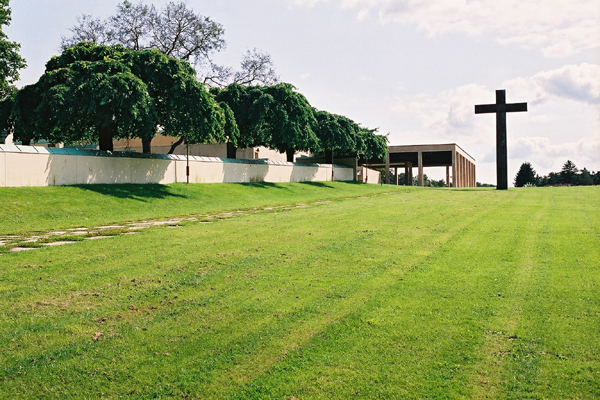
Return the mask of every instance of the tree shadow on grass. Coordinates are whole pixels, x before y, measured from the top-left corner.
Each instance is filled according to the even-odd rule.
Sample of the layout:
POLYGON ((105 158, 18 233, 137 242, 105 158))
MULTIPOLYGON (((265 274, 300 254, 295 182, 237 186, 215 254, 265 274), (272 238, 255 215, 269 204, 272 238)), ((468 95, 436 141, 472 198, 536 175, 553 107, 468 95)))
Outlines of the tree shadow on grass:
POLYGON ((454 191, 467 191, 471 192, 476 191, 494 191, 496 190, 495 186, 494 188, 488 187, 490 188, 478 187, 469 187, 467 188, 441 188, 444 189, 448 189, 454 191))
POLYGON ((305 185, 307 185, 316 187, 333 189, 336 188, 329 183, 328 183, 316 181, 308 181, 304 182, 298 182, 305 185))
POLYGON ((270 182, 266 182, 260 181, 262 182, 252 182, 238 183, 238 185, 245 186, 245 187, 264 188, 284 189, 289 190, 289 187, 275 183, 270 182))
MULTIPOLYGON (((319 187, 334 189, 337 187, 333 186, 331 182, 313 181, 306 181, 304 182, 299 182, 299 183, 312 186, 319 187)), ((363 186, 368 184, 358 181, 335 181, 338 183, 342 183, 346 185, 350 185, 363 186)))
POLYGON ((172 197, 187 198, 187 196, 176 193, 174 193, 172 188, 166 185, 154 184, 92 184, 90 185, 75 185, 73 186, 81 189, 95 192, 100 194, 119 198, 136 200, 145 202, 148 199, 162 199, 172 197))

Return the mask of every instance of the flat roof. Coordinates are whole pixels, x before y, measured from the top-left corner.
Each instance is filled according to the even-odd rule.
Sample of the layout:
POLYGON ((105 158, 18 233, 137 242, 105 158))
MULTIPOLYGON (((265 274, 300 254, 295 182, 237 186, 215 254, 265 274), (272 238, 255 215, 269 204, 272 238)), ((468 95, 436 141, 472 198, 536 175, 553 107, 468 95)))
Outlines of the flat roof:
POLYGON ((428 152, 451 151, 457 151, 470 160, 474 163, 475 159, 464 150, 460 146, 455 143, 450 143, 448 144, 431 144, 409 145, 392 145, 388 146, 388 153, 394 153, 417 152, 428 152))

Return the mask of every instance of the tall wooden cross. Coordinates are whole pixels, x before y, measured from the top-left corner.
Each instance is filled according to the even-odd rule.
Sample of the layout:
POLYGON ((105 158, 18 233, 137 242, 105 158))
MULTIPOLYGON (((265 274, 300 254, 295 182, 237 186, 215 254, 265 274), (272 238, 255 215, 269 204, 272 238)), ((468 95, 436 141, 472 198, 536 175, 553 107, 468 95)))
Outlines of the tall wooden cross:
POLYGON ((475 105, 475 114, 490 113, 496 113, 496 143, 497 147, 496 151, 497 171, 497 190, 506 190, 508 186, 507 153, 507 143, 506 112, 527 112, 527 103, 520 103, 506 104, 506 97, 505 90, 496 90, 496 104, 475 105))

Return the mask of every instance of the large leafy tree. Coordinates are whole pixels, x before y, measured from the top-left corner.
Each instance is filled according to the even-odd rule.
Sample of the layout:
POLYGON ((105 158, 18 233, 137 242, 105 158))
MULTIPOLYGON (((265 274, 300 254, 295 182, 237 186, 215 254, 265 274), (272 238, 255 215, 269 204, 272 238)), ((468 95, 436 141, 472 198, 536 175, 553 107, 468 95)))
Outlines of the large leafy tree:
POLYGON ((367 160, 373 159, 384 160, 387 154, 388 138, 386 135, 380 135, 375 133, 379 130, 377 129, 362 128, 357 136, 357 143, 356 147, 357 153, 363 156, 367 160))
POLYGON ((4 26, 9 26, 11 19, 11 11, 9 7, 9 0, 0 0, 0 100, 4 100, 14 94, 14 88, 13 83, 19 79, 19 70, 26 66, 26 60, 19 55, 20 44, 9 41, 7 36, 4 32, 4 26))
MULTIPOLYGON (((236 71, 230 67, 216 65, 212 60, 212 56, 225 48, 224 29, 222 25, 205 16, 197 14, 182 1, 168 3, 160 9, 142 2, 135 4, 125 0, 117 6, 116 13, 104 20, 87 15, 78 18, 78 24, 70 29, 72 33, 72 37, 63 37, 62 42, 63 49, 83 41, 107 45, 120 44, 129 49, 137 50, 146 49, 156 49, 162 53, 191 63, 197 68, 203 82, 209 85, 222 88, 231 83, 246 85, 259 84, 268 85, 276 83, 278 79, 270 55, 255 49, 246 53, 241 62, 240 70, 236 71)), ((182 137, 171 147, 171 152, 186 139, 182 137)), ((150 139, 144 139, 143 146, 145 150, 150 148, 150 139)))
POLYGON ((224 112, 202 84, 196 80, 193 68, 187 63, 165 55, 155 50, 129 50, 120 45, 110 46, 81 43, 63 51, 61 55, 53 58, 46 64, 46 71, 36 84, 25 87, 16 95, 15 120, 15 139, 26 142, 43 138, 53 142, 73 143, 85 140, 99 143, 100 150, 112 150, 112 139, 136 137, 148 142, 160 127, 167 135, 181 135, 189 143, 208 142, 222 140, 225 119, 224 112))
POLYGON ((0 0, 0 139, 4 139, 6 132, 11 130, 12 126, 12 120, 10 117, 12 111, 14 96, 16 89, 13 84, 19 79, 19 70, 26 66, 26 61, 19 53, 20 46, 18 43, 9 41, 7 36, 4 32, 4 27, 9 25, 11 20, 11 11, 9 7, 9 0, 0 0))
POLYGON ((244 147, 265 146, 287 154, 288 161, 293 161, 293 154, 299 150, 308 150, 317 146, 317 138, 312 130, 316 122, 312 108, 304 96, 296 91, 294 86, 284 83, 270 86, 252 86, 246 87, 239 84, 233 84, 221 90, 216 88, 211 89, 217 99, 229 105, 235 116, 236 123, 239 129, 239 136, 229 141, 228 157, 235 157, 235 147, 246 148, 244 147))
POLYGON ((324 153, 326 163, 333 163, 333 156, 347 156, 349 155, 356 156, 358 152, 357 145, 357 137, 361 132, 360 126, 350 119, 340 115, 332 114, 326 111, 315 110, 315 114, 316 122, 314 130, 318 139, 318 146, 313 150, 317 153, 324 153))
POLYGON ((217 100, 227 105, 231 109, 238 129, 237 134, 229 135, 227 139, 228 152, 227 157, 232 158, 236 158, 236 148, 243 148, 267 145, 270 136, 269 119, 269 113, 273 105, 273 98, 264 92, 262 87, 254 86, 249 87, 234 83, 223 89, 216 88, 212 88, 210 92, 215 95, 217 100))
POLYGON ((269 110, 267 116, 267 125, 269 132, 267 147, 287 154, 287 161, 292 162, 295 151, 307 151, 317 146, 318 140, 312 128, 316 123, 313 110, 305 97, 297 91, 293 85, 285 83, 275 85, 262 87, 262 91, 272 99, 269 103, 269 110))
POLYGON ((528 184, 536 184, 537 180, 535 171, 532 166, 530 162, 524 162, 521 166, 515 177, 514 182, 515 187, 522 187, 528 184))

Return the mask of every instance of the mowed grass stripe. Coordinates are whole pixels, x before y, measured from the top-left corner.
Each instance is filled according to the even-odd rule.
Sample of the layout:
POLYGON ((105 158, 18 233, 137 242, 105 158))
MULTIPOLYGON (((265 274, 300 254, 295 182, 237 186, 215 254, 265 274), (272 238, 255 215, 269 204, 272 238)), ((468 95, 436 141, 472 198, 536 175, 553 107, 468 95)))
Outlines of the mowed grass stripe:
POLYGON ((600 325, 597 320, 600 315, 600 252, 598 207, 600 199, 591 188, 585 188, 574 196, 565 190, 555 189, 549 197, 551 208, 545 216, 543 228, 536 236, 539 242, 534 251, 538 256, 532 272, 532 284, 523 303, 521 324, 515 331, 515 348, 505 366, 507 383, 504 398, 560 398, 600 398, 600 356, 600 325))
POLYGON ((328 182, 274 183, 259 182, 244 184, 179 184, 165 185, 151 184, 87 185, 62 187, 0 188, 0 235, 28 234, 79 227, 89 227, 118 224, 134 221, 204 214, 217 214, 224 211, 251 210, 256 207, 270 207, 339 199, 346 197, 370 196, 388 192, 406 192, 421 191, 423 188, 374 185, 350 182, 328 182))
MULTIPOLYGON (((398 253, 394 252, 386 258, 369 263, 364 267, 382 271, 366 281, 355 291, 345 291, 344 295, 339 302, 329 309, 326 315, 313 323, 298 327, 298 331, 290 332, 290 337, 294 340, 291 353, 287 344, 288 349, 279 354, 275 353, 271 359, 262 358, 240 363, 230 372, 221 375, 224 384, 231 384, 224 380, 230 380, 233 375, 242 377, 237 383, 242 384, 251 377, 267 371, 270 367, 282 361, 286 368, 290 358, 301 357, 302 349, 307 347, 314 347, 316 342, 337 324, 347 324, 348 320, 354 319, 356 314, 373 302, 380 303, 378 297, 388 292, 407 276, 411 274, 416 264, 423 262, 429 257, 436 252, 437 248, 443 245, 463 229, 482 217, 486 210, 482 209, 477 213, 471 213, 442 235, 436 233, 424 235, 414 243, 410 244, 415 248, 426 248, 427 250, 406 259, 398 259, 398 253), (250 373, 246 370, 251 367, 250 373)), ((248 385, 253 388, 258 388, 258 392, 254 393, 243 390, 232 397, 246 398, 261 395, 265 397, 286 395, 285 391, 273 393, 268 392, 269 387, 256 383, 261 379, 256 379, 248 385)), ((276 387, 281 390, 285 387, 277 383, 276 387)), ((429 231, 426 226, 421 225, 424 231, 429 231)), ((279 372, 279 366, 275 365, 274 369, 279 372)), ((417 214, 416 223, 421 215, 417 214)), ((269 376, 275 375, 269 371, 269 376)), ((350 243, 352 247, 357 243, 350 243)), ((382 240, 378 235, 377 240, 382 240)))
MULTIPOLYGON (((496 272, 496 261, 484 255, 490 251, 504 252, 517 247, 522 237, 502 233, 513 241, 508 250, 501 241, 491 247, 481 246, 480 242, 494 236, 498 228, 493 222, 499 213, 498 204, 488 204, 484 212, 475 213, 479 217, 463 219, 461 214, 450 224, 456 224, 457 232, 417 263, 399 280, 394 280, 385 288, 372 292, 372 298, 323 334, 317 337, 306 347, 253 382, 235 397, 240 398, 293 396, 299 398, 327 398, 332 389, 336 388, 336 399, 357 396, 364 398, 391 397, 396 398, 453 397, 467 397, 473 361, 475 361, 487 326, 486 320, 492 317, 497 306, 497 292, 508 288, 513 268, 509 265, 496 272), (466 252, 475 254, 471 261, 463 259, 466 252), (478 224, 484 228, 470 232, 478 224)), ((512 194, 501 199, 511 202, 512 194)), ((521 225, 526 225, 528 219, 522 218, 521 225)), ((472 205, 464 202, 463 209, 472 205)))
POLYGON ((157 228, 139 234, 3 256, 5 274, 0 274, 0 362, 0 383, 4 397, 71 397, 79 392, 90 398, 99 396, 225 398, 346 398, 350 397, 431 398, 593 398, 597 392, 599 294, 596 289, 599 252, 588 248, 598 243, 598 202, 586 200, 598 191, 578 192, 575 187, 549 190, 472 191, 418 190, 371 198, 350 198, 307 208, 241 216, 209 224, 188 224, 180 228, 157 228), (499 366, 490 361, 489 332, 513 326, 510 353, 499 366), (490 393, 482 389, 479 371, 489 365, 489 382, 505 382, 490 393), (554 216, 569 202, 577 203, 568 213, 571 223, 554 216), (565 333, 553 332, 555 322, 565 333), (92 340, 95 332, 103 333, 98 341, 92 340), (591 343, 580 343, 582 333, 591 343))
MULTIPOLYGON (((140 276, 132 267, 136 267, 136 262, 128 262, 126 258, 135 258, 130 255, 127 257, 128 249, 130 249, 131 243, 138 240, 134 237, 127 237, 124 244, 120 246, 113 243, 105 242, 99 247, 111 247, 116 254, 105 258, 100 257, 104 254, 99 255, 95 254, 78 258, 83 258, 83 263, 76 259, 73 259, 72 254, 62 260, 66 264, 68 269, 74 269, 76 265, 82 265, 79 278, 83 281, 89 276, 96 277, 94 283, 99 286, 85 288, 82 284, 75 283, 74 287, 78 292, 89 293, 94 293, 98 292, 105 296, 113 296, 117 293, 107 293, 107 289, 102 288, 110 279, 106 278, 106 272, 110 271, 112 267, 103 266, 109 259, 113 260, 113 266, 117 268, 112 274, 112 279, 119 278, 124 271, 122 266, 127 266, 131 269, 128 274, 131 279, 135 274, 143 283, 155 278, 149 276, 140 276), (97 279, 101 282, 95 282, 97 279), (102 280, 99 276, 103 276, 102 280)), ((327 224, 322 225, 322 227, 316 229, 315 233, 320 233, 322 237, 314 241, 316 248, 323 248, 328 254, 331 247, 324 242, 323 238, 331 238, 332 243, 338 240, 342 243, 345 241, 356 239, 357 232, 350 231, 344 236, 340 238, 335 236, 337 228, 334 222, 339 218, 337 213, 333 209, 330 213, 325 211, 330 207, 322 206, 315 210, 316 216, 329 215, 329 222, 331 227, 329 231, 323 229, 327 224)), ((185 250, 186 245, 190 245, 193 249, 195 247, 189 244, 198 238, 190 239, 188 232, 184 232, 184 228, 173 230, 165 230, 161 233, 167 234, 171 236, 167 249, 171 249, 171 255, 168 250, 162 257, 168 259, 175 254, 180 254, 182 259, 176 264, 184 264, 188 262, 186 257, 185 250), (178 244, 180 239, 185 241, 178 244), (185 233, 182 235, 179 233, 185 233)), ((158 271, 165 272, 165 266, 167 270, 175 268, 185 268, 180 265, 173 265, 169 266, 163 265, 163 261, 156 255, 151 253, 151 249, 164 244, 164 235, 160 235, 160 237, 156 239, 156 243, 148 242, 146 248, 139 246, 137 252, 140 254, 147 254, 148 263, 157 267, 158 271)), ((214 239, 204 243, 205 250, 210 254, 213 245, 212 240, 218 242, 221 236, 228 234, 231 230, 227 221, 222 221, 222 223, 208 226, 204 225, 198 228, 203 237, 214 235, 214 239), (224 227, 225 229, 217 233, 207 234, 204 227, 224 227)), ((276 228, 272 231, 277 233, 278 229, 282 232, 289 232, 287 239, 280 234, 279 237, 285 243, 297 237, 297 233, 289 230, 285 223, 289 215, 297 213, 303 213, 303 211, 295 211, 277 214, 274 216, 281 216, 275 225, 270 226, 267 228, 276 228)), ((144 293, 140 293, 138 298, 127 299, 123 302, 117 304, 116 310, 111 310, 115 312, 119 311, 123 314, 128 314, 126 308, 129 302, 137 304, 137 307, 142 309, 147 308, 138 301, 148 295, 144 293)), ((224 243, 219 244, 223 252, 217 255, 229 254, 229 250, 240 250, 240 246, 241 242, 235 238, 230 238, 224 243)), ((102 314, 97 315, 93 315, 85 310, 81 310, 75 317, 88 324, 97 318, 102 318, 102 314)), ((313 253, 313 248, 306 251, 304 247, 294 254, 290 253, 290 257, 293 257, 301 261, 305 259, 307 255, 313 253)), ((339 264, 336 269, 341 270, 342 275, 346 275, 350 270, 348 264, 339 262, 342 260, 331 260, 339 264)), ((369 203, 369 199, 358 199, 358 209, 363 209, 375 206, 369 203)), ((52 304, 52 301, 57 304, 65 304, 65 300, 57 299, 52 300, 48 299, 41 299, 36 301, 45 304, 52 304)), ((416 226, 412 228, 416 231, 411 236, 414 240, 428 231, 424 228, 418 230, 416 226)), ((344 215, 350 220, 353 215, 358 215, 355 210, 348 211, 342 210, 339 215, 344 215)), ((60 255, 62 251, 67 251, 67 247, 60 250, 56 249, 43 250, 48 253, 55 253, 60 255)), ((86 296, 85 300, 93 303, 96 299, 100 303, 103 298, 90 296, 86 296)), ((128 287, 121 286, 128 281, 126 280, 118 285, 112 285, 117 290, 123 290, 127 291, 128 287)), ((88 332, 79 339, 89 346, 89 334, 92 332, 88 332)), ((53 271, 44 272, 50 274, 55 271, 60 271, 62 265, 57 265, 53 261, 52 266, 53 271)), ((212 258, 215 266, 219 266, 217 258, 232 258, 231 256, 225 257, 214 257, 214 255, 209 255, 208 258, 212 258)), ((54 325, 50 324, 46 326, 46 332, 51 332, 58 328, 54 325)), ((367 217, 361 222, 365 224, 364 227, 374 227, 367 217)), ((321 265, 312 266, 319 274, 324 270, 321 265)), ((57 341, 60 341, 60 338, 65 332, 59 329, 57 332, 57 341)), ((252 236, 252 232, 241 233, 246 239, 252 236)), ((329 280, 333 282, 336 279, 340 278, 339 272, 329 280)), ((277 247, 277 243, 272 243, 275 247, 275 259, 277 252, 282 252, 277 247)), ((86 248, 93 248, 97 246, 95 243, 85 245, 86 248)), ((390 196, 390 201, 391 205, 396 205, 398 201, 394 201, 390 196)), ((190 277, 183 276, 178 281, 184 281, 190 277)), ((312 218, 300 215, 300 219, 306 218, 308 221, 312 218)), ((415 217, 415 222, 421 218, 418 213, 415 217)), ((252 248, 242 249, 242 253, 245 251, 252 251, 252 248)), ((264 244, 259 241, 257 243, 253 243, 251 247, 255 245, 264 244)), ((364 252, 364 249, 357 249, 357 253, 364 252)), ((48 320, 54 319, 54 315, 49 315, 48 320)), ((365 265, 366 269, 372 268, 372 265, 365 265)), ((86 249, 83 254, 88 254, 90 250, 86 249)), ((369 235, 369 232, 360 232, 364 235, 369 235)), ((363 269, 360 265, 351 267, 363 269)), ((229 335, 235 336, 234 332, 228 332, 229 335)), ((316 261, 320 263, 322 260, 316 257, 316 261)), ((135 285, 135 283, 128 283, 129 287, 135 285)), ((85 305, 87 309, 91 304, 87 303, 85 305)), ((44 323, 41 323, 42 328, 34 328, 37 329, 43 329, 44 323)), ((180 294, 180 298, 185 297, 185 294, 180 294)), ((296 280, 301 280, 303 278, 295 277, 296 280)), ((245 219, 249 221, 253 219, 249 217, 245 219)), ((225 321, 227 326, 231 321, 225 321)), ((389 207, 389 205, 380 205, 384 207, 389 207)), ((21 257, 30 256, 29 253, 21 257)), ((156 318, 162 322, 163 318, 156 318)), ((167 314, 171 314, 172 312, 167 311, 167 314)), ((159 280, 157 275, 155 281, 159 280)), ((244 223, 246 228, 248 223, 244 223)), ((102 250, 102 254, 107 252, 102 250)), ((27 360, 27 356, 22 358, 27 360)), ((262 226, 260 230, 265 229, 262 226)), ((372 273, 367 270, 366 273, 372 273)), ((168 278, 162 278, 168 281, 168 278)), ((97 328, 93 326, 92 330, 97 328)), ((229 339, 235 340, 235 337, 229 339)), ((234 221, 230 222, 235 225, 234 221)), ((323 221, 327 221, 326 217, 323 221)), ((143 242, 147 242, 146 238, 143 242)), ((24 271, 32 271, 28 269, 24 271)), ((330 273, 334 271, 330 269, 330 273)), ((33 304, 37 304, 34 300, 33 304)), ((81 299, 81 296, 76 297, 81 299)), ((47 352, 47 347, 44 348, 47 352)), ((291 286, 289 289, 292 290, 291 286)))
MULTIPOLYGON (((517 391, 514 385, 507 390, 515 375, 522 377, 533 369, 511 364, 511 359, 517 351, 519 338, 516 333, 517 328, 522 324, 522 306, 527 301, 527 297, 533 283, 532 273, 540 251, 539 235, 546 225, 545 219, 551 211, 549 205, 549 197, 536 196, 535 206, 526 206, 522 208, 523 213, 517 218, 505 219, 504 223, 514 225, 508 232, 522 232, 514 237, 520 241, 510 248, 510 260, 506 259, 506 249, 500 249, 502 253, 493 254, 492 257, 504 258, 515 265, 510 270, 510 275, 503 278, 510 284, 505 285, 502 291, 494 294, 500 298, 501 302, 494 312, 494 317, 490 320, 485 333, 485 341, 480 351, 481 359, 474 366, 474 375, 471 377, 473 388, 470 398, 503 398, 507 392, 518 393, 517 398, 523 395, 521 391, 517 391)), ((498 268, 505 268, 508 263, 498 263, 498 268)), ((521 197, 527 194, 533 194, 521 192, 521 197)), ((507 212, 504 208, 499 212, 507 212)))

